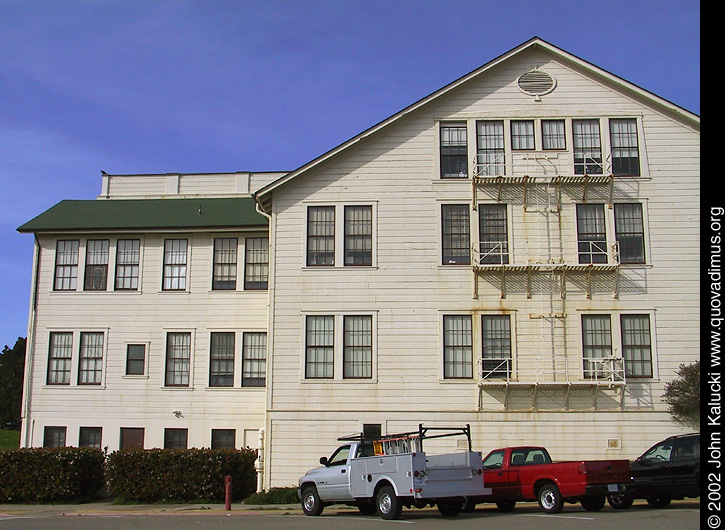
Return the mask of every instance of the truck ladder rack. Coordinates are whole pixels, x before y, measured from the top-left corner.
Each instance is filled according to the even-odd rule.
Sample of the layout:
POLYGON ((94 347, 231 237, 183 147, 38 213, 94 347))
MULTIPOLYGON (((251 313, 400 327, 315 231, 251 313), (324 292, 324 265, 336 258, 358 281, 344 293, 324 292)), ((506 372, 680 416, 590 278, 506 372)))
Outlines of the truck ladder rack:
POLYGON ((472 451, 470 428, 470 424, 466 424, 465 427, 424 427, 423 424, 419 424, 418 431, 413 431, 382 436, 366 436, 362 433, 340 437, 339 436, 338 441, 355 441, 364 444, 372 444, 376 455, 389 455, 423 451, 423 440, 457 436, 465 436, 468 443, 468 451, 472 451))

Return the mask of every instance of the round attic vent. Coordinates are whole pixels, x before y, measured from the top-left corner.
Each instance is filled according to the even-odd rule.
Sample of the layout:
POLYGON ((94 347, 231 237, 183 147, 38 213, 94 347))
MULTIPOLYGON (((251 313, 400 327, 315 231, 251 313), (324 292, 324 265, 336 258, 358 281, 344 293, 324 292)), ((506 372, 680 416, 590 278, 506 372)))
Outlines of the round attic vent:
POLYGON ((532 70, 521 75, 518 79, 518 85, 521 90, 528 95, 539 96, 546 94, 554 90, 556 86, 556 80, 549 74, 545 72, 537 70, 532 70))

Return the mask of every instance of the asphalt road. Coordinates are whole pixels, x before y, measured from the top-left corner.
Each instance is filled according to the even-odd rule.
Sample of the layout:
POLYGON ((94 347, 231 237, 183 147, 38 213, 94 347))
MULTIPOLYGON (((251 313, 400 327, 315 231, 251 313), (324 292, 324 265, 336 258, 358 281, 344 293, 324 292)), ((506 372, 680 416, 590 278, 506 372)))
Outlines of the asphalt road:
POLYGON ((555 515, 545 515, 534 504, 518 506, 512 513, 500 513, 495 508, 484 505, 472 513, 444 519, 435 509, 404 509, 401 518, 395 521, 385 521, 375 516, 363 516, 353 509, 329 507, 319 517, 307 517, 298 509, 255 510, 233 511, 228 514, 220 511, 188 508, 183 511, 156 512, 96 513, 80 511, 73 513, 57 513, 52 510, 0 511, 0 530, 125 530, 132 529, 155 530, 268 530, 272 529, 289 530, 340 530, 413 529, 458 530, 589 530, 687 530, 700 528, 700 503, 696 500, 675 502, 667 509, 653 509, 638 503, 628 510, 616 511, 607 506, 600 512, 586 512, 578 505, 566 505, 562 513, 555 515))

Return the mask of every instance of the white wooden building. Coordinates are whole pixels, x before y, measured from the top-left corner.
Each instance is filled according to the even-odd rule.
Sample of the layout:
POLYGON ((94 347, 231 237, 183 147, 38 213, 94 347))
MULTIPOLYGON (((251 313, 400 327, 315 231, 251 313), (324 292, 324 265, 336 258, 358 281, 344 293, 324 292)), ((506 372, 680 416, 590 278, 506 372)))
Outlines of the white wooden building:
POLYGON ((547 445, 554 457, 631 458, 665 436, 682 431, 671 420, 661 394, 680 364, 699 360, 699 117, 535 37, 292 172, 263 174, 106 176, 98 201, 85 201, 77 218, 63 202, 19 229, 37 235, 22 445, 85 443, 90 434, 114 451, 133 429, 144 429, 143 447, 257 445, 257 430, 263 428, 265 486, 290 486, 336 444, 337 436, 365 430, 386 434, 426 424, 471 424, 475 448, 483 451, 526 442, 547 445), (105 262, 105 288, 92 288, 97 261, 105 262), (143 369, 128 373, 137 356, 143 356, 143 369), (134 281, 125 267, 129 258, 138 270, 134 281))

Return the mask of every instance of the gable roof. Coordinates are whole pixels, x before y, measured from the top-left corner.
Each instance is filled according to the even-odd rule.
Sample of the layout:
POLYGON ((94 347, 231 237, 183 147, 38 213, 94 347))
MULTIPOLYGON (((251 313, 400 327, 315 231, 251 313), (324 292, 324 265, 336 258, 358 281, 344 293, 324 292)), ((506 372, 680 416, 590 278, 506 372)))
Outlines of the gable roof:
POLYGON ((265 228, 269 225, 267 219, 256 211, 254 200, 250 197, 226 198, 141 199, 107 200, 64 200, 44 212, 16 229, 22 233, 101 230, 199 229, 243 228, 265 228))
POLYGON ((693 127, 699 129, 700 120, 698 116, 685 109, 633 84, 551 44, 538 37, 534 37, 529 40, 447 85, 435 92, 425 97, 309 162, 256 191, 253 196, 264 212, 270 213, 271 195, 273 191, 343 151, 348 149, 382 129, 398 121, 427 104, 438 99, 503 62, 528 50, 539 49, 549 52, 559 60, 586 70, 592 75, 616 85, 622 90, 645 99, 662 110, 693 127))

